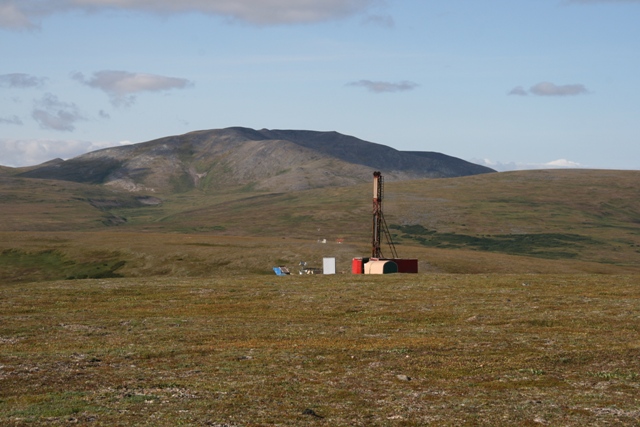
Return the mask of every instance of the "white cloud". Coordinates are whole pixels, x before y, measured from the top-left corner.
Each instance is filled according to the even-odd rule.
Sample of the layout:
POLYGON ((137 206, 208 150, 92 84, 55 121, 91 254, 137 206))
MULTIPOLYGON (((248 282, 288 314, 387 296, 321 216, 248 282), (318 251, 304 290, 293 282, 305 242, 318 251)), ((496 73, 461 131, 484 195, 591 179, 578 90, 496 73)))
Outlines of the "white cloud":
POLYGON ((514 88, 508 93, 509 95, 526 96, 528 95, 528 93, 522 86, 518 86, 514 88))
POLYGON ((77 106, 73 103, 68 103, 60 101, 56 96, 50 93, 46 93, 41 100, 36 101, 36 105, 32 113, 32 117, 37 121, 41 128, 63 131, 72 131, 75 129, 74 122, 84 119, 77 106))
POLYGON ((0 0, 0 26, 11 29, 34 27, 40 18, 53 14, 73 10, 96 12, 107 10, 139 11, 149 13, 171 14, 176 13, 199 13, 224 17, 259 25, 273 25, 318 22, 332 20, 364 12, 381 0, 179 0, 47 0, 0 0))
POLYGON ((530 88, 530 92, 536 95, 543 96, 571 96, 584 94, 589 93, 585 86, 581 84, 577 84, 557 85, 553 83, 549 82, 542 82, 535 85, 530 88))
POLYGON ((31 19, 25 11, 21 9, 15 1, 7 0, 1 0, 0 7, 0 28, 17 29, 25 29, 35 27, 31 20, 31 19))
POLYGON ((170 77, 141 73, 134 73, 123 71, 104 70, 94 73, 92 78, 88 79, 81 73, 75 73, 72 77, 76 80, 90 87, 101 90, 108 94, 113 105, 118 106, 129 106, 133 104, 136 98, 133 94, 144 92, 153 92, 164 91, 174 89, 182 89, 193 84, 186 79, 170 77))
POLYGON ((589 93, 588 89, 582 84, 573 84, 559 85, 549 82, 541 82, 534 85, 527 91, 522 86, 518 86, 512 89, 507 95, 525 96, 529 94, 540 96, 575 96, 589 93))
POLYGON ((406 81, 398 82, 398 83, 379 81, 361 80, 359 81, 351 82, 346 85, 351 86, 362 87, 370 91, 375 93, 396 92, 413 90, 419 86, 417 83, 406 81))
POLYGON ((566 159, 560 159, 549 162, 545 164, 550 167, 565 168, 583 168, 584 166, 576 162, 571 161, 566 159))
POLYGON ((41 87, 46 80, 46 78, 42 78, 23 73, 12 73, 10 74, 6 74, 0 75, 0 87, 15 88, 24 88, 41 87))
POLYGON ((104 142, 94 142, 75 140, 28 140, 0 139, 0 160, 4 166, 17 167, 37 165, 58 158, 68 159, 92 151, 116 145, 116 144, 104 142))
POLYGON ((472 159, 471 162, 477 164, 489 167, 500 172, 522 170, 556 169, 568 169, 585 168, 586 166, 576 162, 565 159, 560 159, 544 163, 537 163, 505 162, 494 161, 487 159, 472 159))

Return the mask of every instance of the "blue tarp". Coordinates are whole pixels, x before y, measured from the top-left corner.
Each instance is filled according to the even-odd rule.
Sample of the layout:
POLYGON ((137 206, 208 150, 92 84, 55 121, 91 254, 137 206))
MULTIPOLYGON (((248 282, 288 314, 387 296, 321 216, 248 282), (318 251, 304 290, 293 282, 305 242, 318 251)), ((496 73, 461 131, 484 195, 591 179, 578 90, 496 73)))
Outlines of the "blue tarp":
POLYGON ((286 267, 273 267, 273 269, 276 275, 281 276, 289 275, 290 273, 286 267))

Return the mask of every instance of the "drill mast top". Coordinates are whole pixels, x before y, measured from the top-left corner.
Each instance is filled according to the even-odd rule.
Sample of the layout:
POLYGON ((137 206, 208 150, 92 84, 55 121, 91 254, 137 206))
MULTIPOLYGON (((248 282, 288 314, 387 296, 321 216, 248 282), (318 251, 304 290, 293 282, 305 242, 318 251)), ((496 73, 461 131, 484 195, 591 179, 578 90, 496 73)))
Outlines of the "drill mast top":
POLYGON ((372 249, 371 258, 383 258, 381 247, 381 234, 384 233, 391 253, 392 258, 398 258, 394 243, 393 242, 383 214, 382 204, 384 193, 384 180, 381 172, 375 171, 373 174, 373 211, 372 234, 372 249))

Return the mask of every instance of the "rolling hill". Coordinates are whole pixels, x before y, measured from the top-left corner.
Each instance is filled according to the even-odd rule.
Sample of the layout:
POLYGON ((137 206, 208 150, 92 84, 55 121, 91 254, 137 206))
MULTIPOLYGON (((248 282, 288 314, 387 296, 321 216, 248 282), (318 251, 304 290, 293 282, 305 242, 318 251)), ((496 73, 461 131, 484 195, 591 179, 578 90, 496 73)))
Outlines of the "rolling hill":
POLYGON ((26 271, 40 271, 40 265, 54 262, 83 270, 95 264, 99 275, 116 268, 121 275, 208 275, 212 269, 269 271, 272 264, 298 263, 299 259, 317 259, 328 253, 339 255, 342 270, 348 269, 349 258, 368 254, 370 237, 372 170, 381 170, 385 178, 385 216, 402 256, 420 258, 423 271, 470 273, 489 272, 640 272, 640 171, 550 170, 501 173, 438 153, 401 151, 334 132, 264 130, 230 128, 190 133, 138 144, 96 151, 65 161, 58 158, 37 167, 0 169, 0 277, 3 264, 26 263, 26 271), (317 241, 333 242, 332 246, 317 245, 317 241))
MULTIPOLYGON (((245 271, 269 273, 271 265, 296 265, 301 260, 317 260, 329 254, 338 257, 338 268, 348 271, 350 258, 369 253, 371 217, 371 183, 290 191, 259 190, 251 186, 219 187, 216 192, 199 189, 175 193, 130 192, 114 186, 0 175, 0 277, 30 277, 50 262, 58 263, 64 271, 95 264, 98 272, 118 265, 118 275, 148 275, 207 276, 216 271, 245 271), (7 273, 15 263, 24 263, 21 273, 7 273)), ((385 190, 385 215, 401 257, 418 257, 423 272, 465 273, 639 273, 640 265, 640 171, 569 170, 544 170, 485 174, 445 179, 427 179, 387 182, 385 190)))
POLYGON ((369 142, 335 132, 325 132, 290 130, 258 130, 236 127, 223 129, 192 132, 184 135, 172 136, 134 145, 110 148, 93 152, 65 161, 57 159, 39 166, 20 171, 17 175, 21 177, 69 181, 92 184, 102 184, 131 191, 161 193, 187 192, 192 189, 219 191, 221 187, 247 186, 260 190, 287 191, 334 186, 346 186, 369 181, 373 169, 385 170, 385 176, 388 181, 425 178, 441 178, 490 173, 494 170, 443 154, 427 152, 402 152, 386 146, 369 142))

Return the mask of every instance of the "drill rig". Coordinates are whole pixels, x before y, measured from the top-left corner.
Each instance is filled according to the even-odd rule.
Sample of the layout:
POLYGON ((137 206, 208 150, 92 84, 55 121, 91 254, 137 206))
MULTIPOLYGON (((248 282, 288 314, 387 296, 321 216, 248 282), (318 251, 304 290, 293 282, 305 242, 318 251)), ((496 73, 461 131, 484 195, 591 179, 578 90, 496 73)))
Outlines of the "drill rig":
POLYGON ((397 252, 383 214, 384 180, 381 172, 377 171, 373 173, 373 200, 372 223, 372 248, 370 257, 357 257, 352 259, 352 274, 376 274, 399 273, 418 273, 418 259, 404 259, 398 258, 397 252), (390 252, 390 257, 384 257, 381 248, 382 245, 381 238, 384 233, 390 252))
POLYGON ((384 193, 384 180, 381 172, 375 171, 373 174, 373 198, 372 247, 371 258, 384 258, 381 249, 381 234, 384 233, 391 254, 391 258, 398 258, 397 252, 383 214, 382 204, 384 193))

